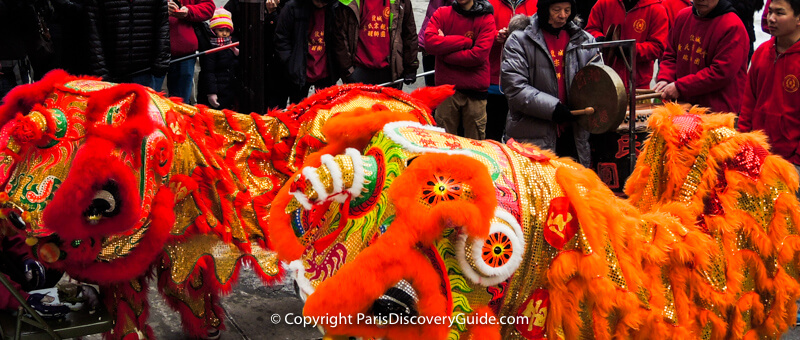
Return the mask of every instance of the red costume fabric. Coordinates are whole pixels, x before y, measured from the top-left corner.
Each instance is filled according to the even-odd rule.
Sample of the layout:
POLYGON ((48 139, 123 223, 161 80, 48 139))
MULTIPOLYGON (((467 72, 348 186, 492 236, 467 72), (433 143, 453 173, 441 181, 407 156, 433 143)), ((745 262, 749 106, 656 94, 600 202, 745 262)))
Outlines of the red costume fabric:
POLYGON ((800 44, 796 43, 781 55, 776 54, 775 37, 760 46, 753 55, 738 125, 739 131, 763 130, 766 134, 772 147, 772 151, 796 165, 800 165, 800 109, 800 84, 797 79, 800 75, 800 44))
POLYGON ((569 41, 569 34, 561 34, 561 30, 557 36, 545 31, 544 30, 543 36, 553 62, 556 73, 556 75, 558 86, 558 97, 561 103, 567 103, 566 95, 567 95, 566 81, 564 75, 564 53, 569 41))
POLYGON ((455 4, 453 6, 441 7, 432 16, 425 33, 426 51, 431 54, 436 55, 435 74, 436 85, 454 84, 457 90, 472 90, 484 92, 488 90, 490 80, 489 53, 496 35, 494 17, 489 13, 471 17, 462 16, 452 8, 459 5, 455 4), (439 29, 443 31, 444 37, 438 34, 439 29))
POLYGON ((389 14, 389 2, 386 0, 365 0, 362 4, 361 20, 358 35, 357 49, 355 58, 357 63, 371 69, 379 69, 389 66, 388 58, 390 53, 389 14))
POLYGON ((691 0, 663 0, 662 4, 666 10, 668 17, 670 27, 673 27, 678 12, 684 8, 692 6, 691 0))
POLYGON ((308 51, 306 74, 307 78, 306 83, 308 84, 313 83, 328 76, 326 50, 326 46, 324 37, 325 29, 325 9, 315 9, 309 24, 308 51))
MULTIPOLYGON (((710 108, 714 112, 739 112, 742 100, 742 93, 747 76, 746 71, 749 48, 749 37, 741 21, 732 10, 721 15, 703 18, 697 17, 689 7, 679 12, 674 26, 671 30, 665 52, 659 66, 658 81, 674 82, 679 92, 678 100, 710 108)), ((721 0, 717 6, 730 4, 721 0)))
POLYGON ((197 36, 193 27, 193 23, 205 21, 211 19, 216 7, 215 3, 211 0, 184 0, 180 2, 188 11, 187 18, 181 19, 171 16, 169 18, 170 36, 171 56, 173 59, 195 53, 198 49, 198 43, 197 36))
MULTIPOLYGON (((510 18, 517 14, 524 14, 529 17, 536 13, 538 0, 521 0, 515 3, 510 2, 510 0, 488 0, 494 10, 494 14, 495 26, 498 31, 509 26, 510 18)), ((505 41, 500 42, 494 41, 490 53, 490 84, 495 85, 499 84, 500 66, 503 48, 505 41)))
MULTIPOLYGON (((668 16, 663 6, 660 5, 659 0, 640 0, 627 14, 622 0, 599 0, 592 10, 585 30, 596 37, 604 36, 611 25, 621 25, 620 36, 621 40, 636 39, 636 88, 649 88, 652 79, 654 61, 662 56, 669 31, 668 16)), ((627 72, 624 60, 617 57, 611 66, 619 75, 627 85, 627 72)))

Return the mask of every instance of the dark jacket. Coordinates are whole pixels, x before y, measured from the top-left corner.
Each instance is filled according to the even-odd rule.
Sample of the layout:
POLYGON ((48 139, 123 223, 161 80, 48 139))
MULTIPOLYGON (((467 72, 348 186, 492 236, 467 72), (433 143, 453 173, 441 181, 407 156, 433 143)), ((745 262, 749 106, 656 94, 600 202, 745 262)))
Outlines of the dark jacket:
MULTIPOLYGON (((754 27, 754 15, 756 11, 761 10, 764 6, 764 0, 736 0, 731 2, 731 4, 735 10, 738 16, 742 21, 748 34, 750 43, 749 52, 749 56, 752 56, 754 49, 753 45, 756 39, 754 27)), ((769 10, 765 10, 766 13, 769 10)))
MULTIPOLYGON (((393 79, 398 79, 406 75, 415 75, 419 64, 417 56, 419 50, 417 32, 410 0, 385 0, 390 2, 390 12, 392 16, 390 31, 392 45, 390 50, 389 63, 393 79)), ((348 77, 354 70, 354 63, 356 52, 361 10, 360 1, 383 1, 381 0, 340 0, 334 4, 335 21, 337 25, 334 37, 335 53, 335 62, 343 78, 348 77)))
MULTIPOLYGON (((505 133, 506 138, 513 138, 520 142, 532 143, 544 149, 556 150, 557 124, 553 122, 552 115, 559 100, 555 67, 544 39, 542 30, 538 23, 538 13, 530 18, 530 23, 524 30, 511 32, 504 48, 501 66, 500 85, 508 100, 509 110, 505 133)), ((564 56, 564 70, 566 81, 566 88, 570 89, 573 78, 580 68, 588 64, 597 53, 597 49, 581 49, 579 45, 595 42, 594 38, 575 23, 568 22, 565 31, 570 37, 564 56)), ((588 167, 590 161, 589 132, 573 123, 573 132, 580 163, 588 167)), ((592 63, 602 64, 602 57, 592 63)))
POLYGON ((0 19, 5 27, 4 34, 0 34, 0 60, 20 60, 25 58, 28 53, 28 48, 27 44, 38 36, 36 9, 35 11, 32 0, 0 0, 0 19))
POLYGON ((150 67, 153 74, 159 76, 166 74, 170 58, 170 49, 167 0, 89 0, 87 6, 90 23, 90 44, 93 70, 95 74, 111 81, 125 81, 130 73, 150 67))
MULTIPOLYGON (((308 56, 308 40, 310 19, 316 9, 310 0, 290 0, 281 11, 275 31, 275 49, 277 58, 282 65, 287 77, 296 87, 300 88, 306 85, 306 71, 308 56)), ((332 84, 339 78, 334 67, 334 48, 331 43, 336 28, 334 14, 331 5, 325 7, 325 45, 327 57, 328 76, 332 84)))
MULTIPOLYGON (((238 58, 230 48, 225 50, 200 56, 201 70, 199 75, 198 92, 198 102, 202 104, 207 104, 207 94, 217 94, 220 108, 233 109, 240 84, 238 78, 239 72, 239 65, 238 58)), ((234 37, 231 42, 235 42, 238 40, 234 37)))

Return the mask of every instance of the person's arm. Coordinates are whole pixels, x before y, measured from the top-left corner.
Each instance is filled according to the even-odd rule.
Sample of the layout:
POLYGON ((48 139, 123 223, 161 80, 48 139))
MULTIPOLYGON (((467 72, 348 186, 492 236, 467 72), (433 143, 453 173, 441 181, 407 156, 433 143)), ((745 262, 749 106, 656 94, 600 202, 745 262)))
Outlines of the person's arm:
POLYGON ((541 119, 552 120, 552 114, 560 100, 555 97, 539 90, 530 84, 528 70, 537 66, 531 65, 522 46, 518 40, 524 35, 516 32, 510 36, 505 45, 501 64, 500 85, 503 92, 508 100, 508 106, 513 111, 541 119))
POLYGON ((761 18, 761 28, 763 32, 768 33, 769 33, 767 18, 769 9, 769 6, 771 2, 771 0, 767 0, 764 7, 763 6, 763 10, 761 18))
POLYGON ((473 41, 465 36, 457 35, 440 35, 439 33, 442 29, 445 18, 443 18, 443 8, 439 8, 432 16, 425 31, 426 53, 437 56, 444 55, 472 47, 473 41))
POLYGON ((185 19, 186 20, 192 22, 200 22, 208 20, 212 18, 216 6, 213 0, 197 0, 196 4, 188 5, 183 6, 189 11, 185 19))
POLYGON ((449 64, 458 65, 466 67, 475 67, 488 62, 489 55, 493 43, 497 33, 495 26, 493 15, 486 15, 482 21, 482 25, 478 28, 474 45, 469 49, 458 51, 448 54, 442 56, 444 62, 449 64))
POLYGON ((403 45, 403 49, 402 53, 403 57, 403 68, 402 75, 406 80, 413 79, 408 77, 414 77, 419 66, 418 54, 419 52, 417 28, 415 22, 412 4, 410 0, 404 0, 404 12, 402 25, 401 37, 403 45))
POLYGON ((168 0, 160 0, 160 10, 155 15, 154 22, 157 24, 156 41, 154 41, 154 47, 156 50, 156 57, 151 72, 155 77, 161 77, 165 75, 169 67, 169 63, 171 56, 170 44, 169 27, 168 0))
POLYGON ((679 44, 678 39, 680 33, 674 28, 677 27, 678 19, 676 19, 676 25, 672 27, 669 31, 664 53, 661 57, 658 67, 659 70, 656 78, 658 82, 662 82, 671 83, 675 81, 676 69, 676 46, 679 44))
POLYGON ((335 27, 333 39, 332 41, 334 46, 334 57, 336 65, 341 73, 342 79, 344 79, 350 76, 354 70, 353 65, 353 56, 350 51, 351 49, 348 35, 349 33, 347 29, 347 19, 351 10, 346 6, 340 2, 336 2, 334 6, 335 27))
POLYGON ((291 55, 294 36, 293 23, 295 22, 294 11, 295 2, 290 2, 279 14, 275 30, 274 43, 275 53, 283 66, 287 65, 291 55))
MULTIPOLYGON (((752 119, 758 93, 757 83, 759 67, 754 63, 748 72, 747 79, 747 83, 744 89, 744 94, 740 113, 737 124, 737 130, 741 132, 748 132, 752 130, 752 119)), ((755 56, 753 57, 758 57, 758 52, 755 56)))
POLYGON ((100 9, 97 0, 89 0, 86 5, 88 20, 88 29, 90 64, 93 74, 109 81, 110 74, 106 66, 103 45, 103 40, 104 28, 102 22, 104 20, 104 16, 100 13, 100 9))
POLYGON ((199 77, 199 84, 202 88, 202 93, 209 94, 217 94, 216 64, 218 63, 216 56, 220 53, 214 53, 212 54, 204 55, 200 56, 200 63, 201 65, 199 77))
POLYGON ((587 22, 587 24, 584 30, 591 34, 592 36, 597 37, 604 37, 605 33, 603 29, 603 18, 605 17, 604 6, 602 1, 594 5, 591 10, 587 22))
POLYGON ((694 96, 701 95, 717 91, 729 85, 730 81, 734 81, 735 76, 747 62, 749 46, 749 36, 742 25, 730 25, 725 34, 719 39, 720 43, 710 65, 698 71, 697 73, 684 76, 674 82, 679 94, 690 94, 694 96))
POLYGON ((653 61, 662 57, 664 53, 665 47, 669 32, 669 25, 667 13, 663 6, 651 6, 652 15, 648 21, 648 26, 650 27, 650 31, 646 38, 643 42, 636 43, 637 60, 653 61))

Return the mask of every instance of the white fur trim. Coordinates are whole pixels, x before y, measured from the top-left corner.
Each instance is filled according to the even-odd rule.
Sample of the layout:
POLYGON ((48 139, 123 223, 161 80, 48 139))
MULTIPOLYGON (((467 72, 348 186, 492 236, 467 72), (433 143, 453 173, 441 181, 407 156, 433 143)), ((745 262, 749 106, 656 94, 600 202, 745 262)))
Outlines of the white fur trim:
POLYGON ((348 188, 346 191, 350 193, 351 197, 359 197, 362 193, 364 186, 365 176, 365 172, 362 158, 362 154, 357 150, 353 148, 347 148, 345 151, 345 155, 350 157, 354 166, 354 174, 353 183, 352 187, 348 188))
POLYGON ((305 276, 305 269, 302 258, 291 262, 285 267, 289 271, 290 275, 295 281, 298 284, 301 301, 305 302, 309 296, 313 294, 315 290, 311 285, 309 280, 305 276))
POLYGON ((481 277, 472 267, 468 262, 466 258, 466 243, 468 240, 468 234, 462 233, 458 236, 458 240, 456 242, 456 257, 458 261, 459 265, 464 276, 474 283, 479 284, 481 283, 481 277))
POLYGON ((302 171, 303 176, 304 176, 306 181, 312 185, 312 187, 317 193, 318 198, 317 199, 318 202, 323 202, 328 198, 328 194, 317 173, 316 172, 317 168, 309 167, 305 167, 302 171))
POLYGON ((470 151, 463 149, 447 150, 423 147, 413 144, 395 130, 402 128, 414 127, 438 133, 445 133, 445 129, 428 125, 423 125, 417 122, 403 121, 399 121, 386 124, 383 130, 385 135, 404 149, 414 153, 425 153, 429 152, 446 154, 451 155, 462 155, 473 156, 470 151))
POLYGON ((343 186, 342 171, 337 163, 334 161, 334 157, 328 154, 321 156, 321 163, 327 167, 331 175, 333 184, 332 193, 335 194, 342 192, 343 186))
POLYGON ((519 223, 514 216, 510 213, 503 209, 498 207, 495 211, 495 217, 504 221, 513 229, 520 241, 523 249, 525 248, 525 237, 522 229, 519 223))
POLYGON ((486 239, 477 239, 471 238, 462 233, 459 238, 456 245, 456 256, 460 266, 464 275, 474 283, 486 286, 492 286, 500 283, 508 279, 518 269, 523 257, 525 246, 524 234, 519 224, 511 214, 501 208, 497 208, 494 216, 509 225, 497 222, 492 223, 490 229, 490 234, 500 232, 508 236, 513 248, 513 253, 507 263, 500 267, 494 268, 483 262, 481 252, 486 239), (474 263, 470 264, 467 260, 466 254, 467 242, 471 242, 471 250, 474 263))
POLYGON ((303 192, 294 191, 294 192, 289 193, 294 196, 295 200, 296 200, 302 205, 305 210, 311 210, 313 206, 303 192))

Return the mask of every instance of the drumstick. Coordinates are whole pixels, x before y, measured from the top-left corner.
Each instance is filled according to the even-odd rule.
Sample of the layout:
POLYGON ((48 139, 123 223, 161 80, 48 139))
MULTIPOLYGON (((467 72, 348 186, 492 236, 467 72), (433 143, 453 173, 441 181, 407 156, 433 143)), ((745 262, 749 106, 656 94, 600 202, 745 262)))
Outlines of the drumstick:
POLYGON ((656 93, 652 93, 646 94, 638 95, 634 98, 638 101, 639 100, 651 99, 656 98, 661 98, 662 94, 661 92, 654 92, 656 93))
POLYGON ((573 115, 591 115, 595 113, 595 109, 592 107, 587 107, 587 108, 580 110, 572 110, 571 113, 573 115))
POLYGON ((635 89, 635 93, 638 95, 639 94, 646 94, 655 93, 655 90, 651 89, 635 89))

